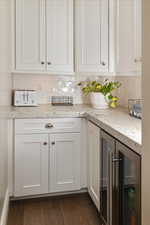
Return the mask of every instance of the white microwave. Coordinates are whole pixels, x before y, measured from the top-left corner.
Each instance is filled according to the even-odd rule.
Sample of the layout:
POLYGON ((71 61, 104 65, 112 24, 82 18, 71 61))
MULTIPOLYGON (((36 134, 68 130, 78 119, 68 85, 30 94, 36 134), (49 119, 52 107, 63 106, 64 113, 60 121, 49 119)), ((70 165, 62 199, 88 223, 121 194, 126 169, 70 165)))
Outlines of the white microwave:
POLYGON ((37 106, 38 104, 37 95, 37 91, 33 90, 14 90, 13 95, 13 105, 16 106, 37 106))

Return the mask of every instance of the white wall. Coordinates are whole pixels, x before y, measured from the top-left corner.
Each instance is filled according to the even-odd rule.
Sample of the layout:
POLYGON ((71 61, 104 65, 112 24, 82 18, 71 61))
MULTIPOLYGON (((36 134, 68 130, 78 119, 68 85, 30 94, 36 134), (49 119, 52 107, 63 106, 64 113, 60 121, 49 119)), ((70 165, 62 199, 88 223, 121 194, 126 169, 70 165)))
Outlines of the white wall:
POLYGON ((8 158, 8 139, 7 141, 8 134, 8 130, 7 125, 8 123, 5 112, 5 107, 9 105, 11 101, 10 95, 11 93, 11 76, 9 71, 10 59, 10 0, 0 0, 0 220, 1 218, 1 214, 3 206, 5 196, 7 188, 8 188, 8 169, 7 171, 8 166, 7 162, 8 158))
MULTIPOLYGON (((75 82, 76 85, 79 81, 86 79, 88 77, 80 77, 82 76, 75 75, 75 77, 63 76, 54 77, 46 75, 31 75, 25 74, 27 75, 14 75, 13 78, 13 88, 16 89, 34 89, 38 90, 40 97, 40 102, 41 104, 45 104, 49 102, 49 96, 53 95, 53 88, 57 88, 58 86, 58 82, 61 80, 71 80, 75 82)), ((120 99, 119 101, 120 105, 125 106, 127 107, 129 98, 137 98, 135 99, 141 98, 141 78, 139 77, 120 77, 122 76, 114 78, 115 77, 107 77, 111 80, 115 79, 121 82, 122 84, 121 88, 117 91, 117 95, 120 99)), ((77 88, 74 95, 76 105, 77 104, 86 103, 90 102, 88 98, 83 98, 83 96, 79 88, 77 88)), ((90 79, 94 79, 98 77, 90 76, 90 79)), ((102 80, 106 78, 106 77, 103 77, 99 79, 102 80)))
POLYGON ((143 132, 142 130, 143 136, 143 147, 142 154, 143 152, 142 159, 142 225, 149 225, 150 223, 150 1, 148 0, 143 0, 143 67, 142 88, 142 92, 144 101, 143 108, 143 132))

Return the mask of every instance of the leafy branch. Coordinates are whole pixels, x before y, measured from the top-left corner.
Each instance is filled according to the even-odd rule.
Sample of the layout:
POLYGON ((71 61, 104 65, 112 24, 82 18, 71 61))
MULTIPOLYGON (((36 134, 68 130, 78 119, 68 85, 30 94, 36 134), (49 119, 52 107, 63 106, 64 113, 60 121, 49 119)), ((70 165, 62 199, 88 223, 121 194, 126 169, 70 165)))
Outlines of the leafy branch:
POLYGON ((121 86, 121 83, 117 81, 116 82, 112 82, 112 80, 110 83, 108 79, 107 79, 102 83, 95 81, 82 82, 78 83, 78 87, 79 86, 83 87, 81 88, 83 92, 86 96, 90 93, 93 92, 98 93, 102 93, 108 100, 111 107, 115 108, 117 104, 118 99, 115 95, 115 98, 112 94, 113 91, 117 89, 121 86))
POLYGON ((82 82, 78 83, 79 86, 82 86, 82 90, 85 95, 87 95, 92 92, 99 92, 103 94, 105 96, 109 94, 110 94, 110 99, 111 97, 111 92, 117 89, 121 86, 121 83, 117 81, 118 82, 109 82, 109 80, 107 79, 102 83, 96 81, 82 82))

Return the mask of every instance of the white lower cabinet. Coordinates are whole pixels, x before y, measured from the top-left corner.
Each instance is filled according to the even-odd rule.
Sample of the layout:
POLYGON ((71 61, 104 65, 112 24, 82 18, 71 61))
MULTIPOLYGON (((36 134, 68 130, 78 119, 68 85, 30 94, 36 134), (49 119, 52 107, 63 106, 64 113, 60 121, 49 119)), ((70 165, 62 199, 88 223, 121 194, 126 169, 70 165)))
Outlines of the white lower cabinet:
POLYGON ((15 138, 15 193, 14 193, 16 197, 18 196, 22 196, 40 194, 47 193, 48 191, 48 135, 46 134, 31 134, 29 135, 16 135, 15 138))
MULTIPOLYGON (((14 164, 15 170, 14 178, 15 176, 14 193, 14 197, 33 195, 49 193, 79 190, 81 188, 80 175, 81 174, 80 167, 80 133, 73 133, 36 134, 32 133, 28 134, 15 134, 15 154, 14 158, 15 160, 14 164)), ((16 132, 17 130, 17 123, 16 124, 16 132)), ((22 124, 20 120, 18 123, 22 124)))
POLYGON ((98 209, 99 211, 100 209, 100 128, 90 122, 88 122, 88 169, 89 167, 88 176, 88 191, 93 201, 98 209))
POLYGON ((66 133, 62 134, 54 134, 50 135, 50 157, 49 178, 49 192, 61 192, 66 191, 79 190, 80 188, 80 134, 78 133, 66 133))

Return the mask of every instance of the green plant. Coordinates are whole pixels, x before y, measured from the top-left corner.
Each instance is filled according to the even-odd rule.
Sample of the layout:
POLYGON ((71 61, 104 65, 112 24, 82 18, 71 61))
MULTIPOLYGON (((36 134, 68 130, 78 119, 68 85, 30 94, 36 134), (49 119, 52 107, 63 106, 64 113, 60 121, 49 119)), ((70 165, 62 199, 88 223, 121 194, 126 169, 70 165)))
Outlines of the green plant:
POLYGON ((82 82, 78 83, 78 86, 81 86, 82 88, 83 93, 86 95, 87 95, 92 92, 101 93, 108 99, 111 107, 116 107, 118 98, 113 96, 112 93, 114 90, 118 89, 121 85, 121 83, 117 81, 115 82, 110 81, 107 79, 105 80, 103 80, 105 81, 101 83, 101 82, 94 81, 82 82))

